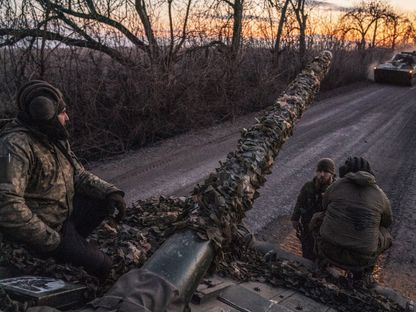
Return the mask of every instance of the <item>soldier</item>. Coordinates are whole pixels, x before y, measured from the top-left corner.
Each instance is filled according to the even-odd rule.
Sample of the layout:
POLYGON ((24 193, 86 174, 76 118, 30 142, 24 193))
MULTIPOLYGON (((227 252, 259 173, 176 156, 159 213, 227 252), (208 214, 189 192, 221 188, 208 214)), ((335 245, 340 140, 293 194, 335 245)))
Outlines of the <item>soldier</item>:
POLYGON ((110 271, 112 260, 94 245, 86 241, 86 237, 108 216, 113 216, 116 221, 120 221, 124 214, 126 206, 122 191, 85 170, 70 149, 66 127, 69 120, 66 110, 66 106, 61 92, 50 84, 40 80, 33 80, 24 85, 17 94, 18 116, 1 129, 0 138, 0 232, 9 240, 24 244, 33 254, 42 257, 53 257, 59 262, 65 262, 84 267, 91 275, 104 276, 110 271))
MULTIPOLYGON (((349 157, 339 171, 341 178, 329 187, 324 196, 323 201, 324 214, 316 241, 316 250, 321 269, 329 263, 345 269, 352 273, 352 285, 370 285, 372 281, 372 272, 378 255, 390 247, 392 243, 391 235, 387 229, 392 224, 392 213, 390 203, 386 195, 377 184, 369 163, 363 157, 349 157)), ((315 215, 311 223, 315 223, 315 215)))
POLYGON ((297 200, 291 219, 292 224, 302 244, 302 251, 303 257, 311 260, 315 260, 314 247, 314 238, 311 231, 309 229, 309 223, 314 213, 322 210, 322 195, 330 184, 334 181, 335 175, 335 165, 333 160, 328 158, 324 158, 318 161, 315 177, 310 181, 304 184, 298 196, 297 200))

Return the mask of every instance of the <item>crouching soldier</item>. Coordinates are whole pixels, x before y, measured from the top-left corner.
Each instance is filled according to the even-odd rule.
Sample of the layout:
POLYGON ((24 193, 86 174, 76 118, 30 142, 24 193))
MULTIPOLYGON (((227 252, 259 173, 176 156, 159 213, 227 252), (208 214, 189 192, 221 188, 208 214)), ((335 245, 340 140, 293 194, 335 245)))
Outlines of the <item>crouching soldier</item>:
POLYGON ((328 188, 323 198, 324 215, 316 214, 311 223, 311 227, 317 228, 316 249, 318 260, 322 269, 329 263, 347 270, 353 274, 352 284, 358 286, 370 286, 372 282, 372 272, 378 256, 392 245, 392 239, 388 229, 392 222, 392 213, 390 203, 386 195, 377 184, 369 163, 361 157, 349 157, 339 171, 341 179, 338 180, 328 188), (319 228, 314 224, 322 222, 319 228))
POLYGON ((66 127, 69 118, 66 112, 66 105, 60 91, 45 81, 33 80, 24 85, 17 94, 18 113, 17 118, 5 125, 0 132, 0 231, 6 239, 22 243, 34 254, 43 257, 53 257, 59 262, 66 262, 83 267, 91 274, 104 277, 109 271, 113 261, 95 246, 87 242, 86 238, 107 216, 112 215, 118 221, 123 217, 126 205, 123 199, 124 193, 114 186, 97 177, 83 168, 70 149, 66 127))
POLYGON ((315 260, 314 247, 314 238, 309 228, 309 224, 314 213, 322 211, 322 195, 330 184, 334 181, 335 175, 335 163, 330 158, 322 158, 317 164, 315 176, 312 181, 310 181, 304 184, 298 196, 297 200, 291 219, 292 224, 297 233, 297 234, 301 241, 303 257, 311 260, 315 260))

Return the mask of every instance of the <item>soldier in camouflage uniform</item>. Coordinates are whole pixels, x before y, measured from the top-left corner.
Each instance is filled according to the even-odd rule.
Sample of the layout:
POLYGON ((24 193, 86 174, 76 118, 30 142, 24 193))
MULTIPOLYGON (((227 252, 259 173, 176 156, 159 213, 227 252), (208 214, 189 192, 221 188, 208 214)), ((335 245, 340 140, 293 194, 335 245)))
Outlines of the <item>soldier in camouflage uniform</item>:
POLYGON ((314 239, 312 232, 309 228, 309 224, 314 213, 317 212, 322 211, 322 196, 328 186, 334 181, 335 175, 335 165, 332 159, 324 158, 318 161, 315 177, 310 181, 304 184, 298 196, 297 200, 291 219, 292 224, 301 242, 302 248, 302 253, 303 257, 311 260, 315 260, 314 247, 314 239))
POLYGON ((22 87, 17 96, 18 113, 17 118, 5 125, 0 132, 0 231, 6 239, 24 244, 34 254, 41 257, 53 257, 59 262, 67 262, 84 267, 91 274, 102 276, 109 272, 112 262, 109 257, 85 239, 107 216, 111 215, 119 222, 125 211, 124 193, 114 186, 106 182, 84 169, 71 150, 67 140, 68 134, 65 125, 69 121, 64 100, 60 91, 45 81, 33 80, 22 87))

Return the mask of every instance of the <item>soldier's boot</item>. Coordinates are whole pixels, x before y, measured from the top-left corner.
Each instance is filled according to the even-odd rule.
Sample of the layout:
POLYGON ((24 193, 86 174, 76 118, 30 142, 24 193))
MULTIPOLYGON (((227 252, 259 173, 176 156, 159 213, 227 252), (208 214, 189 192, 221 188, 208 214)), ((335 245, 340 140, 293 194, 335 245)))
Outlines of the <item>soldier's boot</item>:
POLYGON ((373 273, 366 273, 364 279, 364 287, 369 288, 374 288, 377 284, 377 283, 372 274, 373 273))
POLYGON ((354 274, 350 271, 346 271, 346 275, 347 287, 349 289, 353 289, 357 287, 357 285, 354 285, 355 280, 354 279, 354 274))
POLYGON ((316 257, 314 261, 315 265, 315 269, 312 276, 320 278, 324 278, 329 276, 327 269, 329 265, 328 261, 324 258, 320 257, 316 257))

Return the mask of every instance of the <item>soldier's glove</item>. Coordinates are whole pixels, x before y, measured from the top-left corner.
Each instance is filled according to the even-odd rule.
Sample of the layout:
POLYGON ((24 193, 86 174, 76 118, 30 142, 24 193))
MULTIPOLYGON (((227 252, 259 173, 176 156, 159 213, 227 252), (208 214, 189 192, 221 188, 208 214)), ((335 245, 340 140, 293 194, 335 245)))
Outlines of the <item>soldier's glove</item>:
POLYGON ((120 193, 112 193, 107 196, 106 201, 106 209, 108 213, 117 223, 121 221, 124 218, 126 210, 126 203, 123 197, 120 193))

